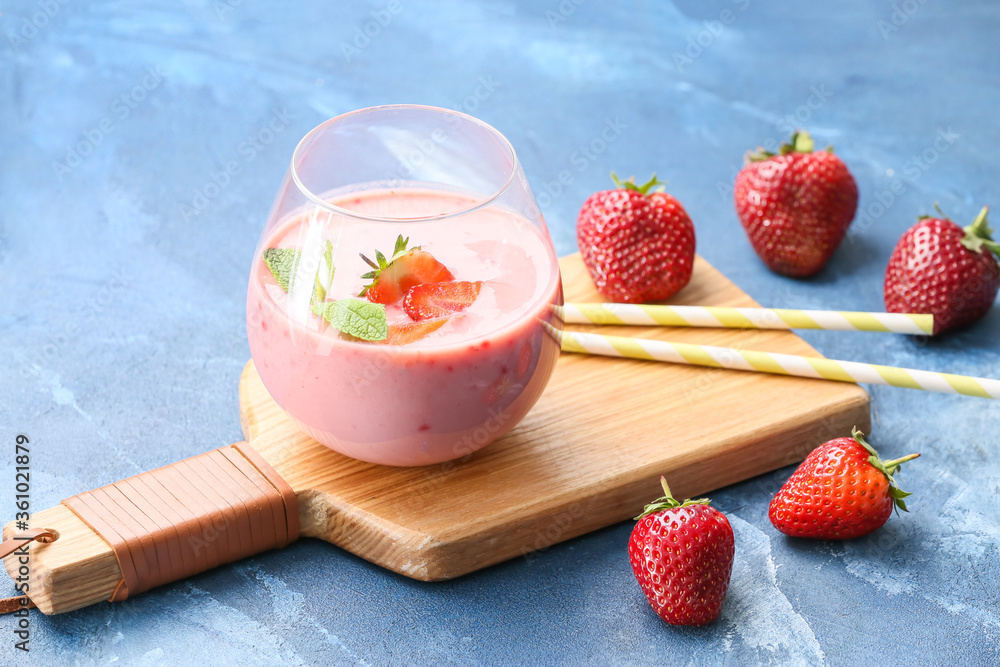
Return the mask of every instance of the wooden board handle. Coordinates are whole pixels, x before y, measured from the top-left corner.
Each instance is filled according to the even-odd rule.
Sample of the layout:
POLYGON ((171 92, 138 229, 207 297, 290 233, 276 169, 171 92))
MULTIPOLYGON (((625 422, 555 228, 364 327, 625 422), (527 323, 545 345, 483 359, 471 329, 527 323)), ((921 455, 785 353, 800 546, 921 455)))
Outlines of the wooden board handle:
MULTIPOLYGON (((58 535, 58 540, 48 544, 32 543, 29 548, 28 596, 44 614, 54 614, 74 610, 91 604, 109 599, 122 577, 115 555, 109 544, 67 507, 61 505, 33 514, 31 525, 53 529, 58 535)), ((4 560, 5 568, 12 579, 18 580, 20 565, 17 558, 12 555, 4 560)), ((8 540, 17 532, 13 521, 4 527, 3 538, 8 540)))
MULTIPOLYGON (((58 536, 48 544, 33 543, 29 548, 27 595, 43 613, 54 614, 76 609, 104 600, 117 600, 269 549, 282 547, 299 537, 299 505, 295 492, 248 443, 237 443, 67 499, 58 506, 32 515, 31 526, 50 530, 58 536)), ((24 583, 23 558, 5 558, 5 568, 14 579, 24 583)), ((18 534, 13 523, 4 527, 5 540, 18 534)))

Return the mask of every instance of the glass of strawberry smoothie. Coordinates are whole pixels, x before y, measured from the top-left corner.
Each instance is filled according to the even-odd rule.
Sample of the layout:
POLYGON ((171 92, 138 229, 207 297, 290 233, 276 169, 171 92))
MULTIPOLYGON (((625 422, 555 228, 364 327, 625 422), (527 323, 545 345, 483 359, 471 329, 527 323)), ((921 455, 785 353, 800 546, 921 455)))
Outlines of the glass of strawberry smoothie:
POLYGON ((550 378, 560 347, 544 325, 560 326, 550 307, 563 303, 558 262, 543 219, 510 143, 494 128, 468 115, 434 107, 395 105, 356 110, 316 127, 300 141, 257 247, 251 268, 247 304, 248 338, 255 365, 270 395, 306 433, 338 452, 360 460, 395 466, 427 465, 465 457, 509 432, 533 406, 550 378))

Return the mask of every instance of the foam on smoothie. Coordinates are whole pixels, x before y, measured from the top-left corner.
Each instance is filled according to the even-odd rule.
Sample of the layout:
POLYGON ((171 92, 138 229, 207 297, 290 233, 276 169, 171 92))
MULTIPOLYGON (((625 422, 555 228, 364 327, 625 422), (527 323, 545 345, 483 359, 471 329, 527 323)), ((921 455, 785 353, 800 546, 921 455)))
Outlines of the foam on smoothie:
MULTIPOLYGON (((303 259, 291 293, 287 294, 273 282, 266 267, 260 264, 258 275, 273 303, 295 322, 311 331, 326 330, 335 335, 310 311, 313 277, 328 240, 333 242, 336 271, 327 298, 334 299, 356 297, 367 282, 360 277, 370 269, 358 253, 374 258, 376 248, 389 255, 399 234, 409 238, 411 247, 419 246, 448 267, 457 280, 484 282, 479 298, 471 307, 425 338, 408 345, 422 347, 445 344, 488 334, 522 319, 544 297, 550 295, 555 277, 547 246, 534 225, 512 212, 486 207, 458 218, 443 221, 397 222, 368 222, 317 210, 291 217, 273 233, 266 247, 300 249, 303 259)), ((385 218, 426 217, 441 211, 472 207, 475 199, 431 190, 380 190, 331 201, 336 205, 360 214, 385 218)), ((386 308, 389 324, 410 322, 400 303, 386 308)))

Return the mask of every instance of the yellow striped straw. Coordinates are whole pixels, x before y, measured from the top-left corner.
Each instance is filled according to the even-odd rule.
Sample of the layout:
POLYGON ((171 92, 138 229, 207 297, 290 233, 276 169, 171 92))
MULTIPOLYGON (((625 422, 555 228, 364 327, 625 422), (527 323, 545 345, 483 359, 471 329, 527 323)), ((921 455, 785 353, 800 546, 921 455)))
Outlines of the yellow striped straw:
POLYGON ((550 325, 546 325, 555 337, 561 341, 561 349, 566 352, 660 361, 674 363, 804 377, 856 383, 866 383, 988 398, 1000 399, 1000 381, 991 379, 830 359, 711 346, 678 343, 638 338, 610 336, 570 331, 559 331, 550 325))
POLYGON ((554 306, 555 313, 567 324, 625 325, 762 329, 814 329, 848 331, 888 332, 918 335, 932 335, 934 326, 933 315, 872 312, 684 306, 607 303, 569 303, 562 306, 554 306))

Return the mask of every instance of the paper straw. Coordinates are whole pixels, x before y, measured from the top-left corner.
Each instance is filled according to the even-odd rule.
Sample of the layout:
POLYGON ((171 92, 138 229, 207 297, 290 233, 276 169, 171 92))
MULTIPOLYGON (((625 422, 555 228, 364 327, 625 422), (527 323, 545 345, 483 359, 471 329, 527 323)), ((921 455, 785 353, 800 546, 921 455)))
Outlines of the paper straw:
POLYGON ((763 329, 814 329, 848 331, 890 332, 917 335, 933 335, 933 315, 872 312, 684 306, 605 303, 569 303, 564 306, 553 306, 556 313, 568 324, 626 325, 763 329))
POLYGON ((688 344, 638 338, 610 336, 570 331, 560 331, 547 325, 561 343, 562 351, 569 352, 660 361, 675 363, 822 379, 846 382, 875 384, 987 398, 1000 398, 1000 380, 989 379, 847 361, 701 345, 688 344))

